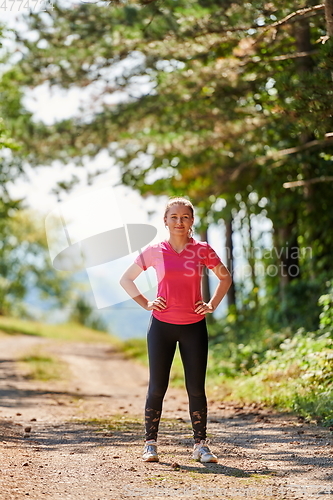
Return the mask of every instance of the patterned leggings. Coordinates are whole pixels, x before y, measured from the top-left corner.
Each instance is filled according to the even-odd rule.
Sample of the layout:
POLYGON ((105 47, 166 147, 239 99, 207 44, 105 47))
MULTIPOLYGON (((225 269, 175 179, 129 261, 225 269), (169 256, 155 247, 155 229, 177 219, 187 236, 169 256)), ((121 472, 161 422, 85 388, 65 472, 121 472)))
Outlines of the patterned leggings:
POLYGON ((197 323, 180 325, 165 323, 151 316, 147 338, 150 377, 145 409, 145 440, 156 440, 162 409, 163 400, 168 386, 170 371, 175 352, 177 341, 179 345, 179 349, 184 369, 186 389, 189 397, 189 409, 195 443, 206 438, 207 412, 207 403, 205 391, 205 383, 208 349, 208 337, 205 317, 197 323))

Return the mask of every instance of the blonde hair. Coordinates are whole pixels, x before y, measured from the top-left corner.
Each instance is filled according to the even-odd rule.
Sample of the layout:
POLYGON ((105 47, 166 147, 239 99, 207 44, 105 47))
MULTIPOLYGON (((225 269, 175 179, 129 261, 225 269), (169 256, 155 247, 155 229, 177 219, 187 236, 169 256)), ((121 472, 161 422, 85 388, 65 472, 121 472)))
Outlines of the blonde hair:
POLYGON ((187 207, 190 208, 192 216, 193 219, 194 217, 194 208, 191 202, 187 199, 183 197, 177 197, 173 198, 170 198, 166 206, 164 214, 164 218, 165 218, 169 209, 174 205, 182 205, 187 207))

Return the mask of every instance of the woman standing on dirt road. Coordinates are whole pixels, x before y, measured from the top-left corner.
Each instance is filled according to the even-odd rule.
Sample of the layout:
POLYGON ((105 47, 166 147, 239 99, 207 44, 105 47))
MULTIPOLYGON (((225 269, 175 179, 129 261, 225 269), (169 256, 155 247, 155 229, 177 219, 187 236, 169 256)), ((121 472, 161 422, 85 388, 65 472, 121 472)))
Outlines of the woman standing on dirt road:
POLYGON ((193 458, 204 463, 217 462, 217 458, 210 450, 206 441, 207 411, 207 401, 205 391, 205 381, 208 351, 208 336, 205 315, 214 311, 225 295, 232 281, 230 274, 216 253, 207 243, 194 240, 192 236, 192 228, 194 221, 194 209, 192 203, 185 198, 170 198, 165 210, 164 222, 169 231, 169 239, 147 247, 135 260, 122 276, 120 283, 129 295, 143 308, 152 312, 148 329, 147 339, 149 363, 149 384, 145 408, 145 445, 143 455, 143 461, 158 461, 157 446, 157 436, 164 396, 168 387, 170 371, 177 343, 178 342, 185 375, 186 387, 189 399, 189 410, 192 424, 194 440, 193 458), (141 294, 134 282, 141 272, 151 266, 154 267, 157 275, 158 287, 157 299, 150 301, 141 294), (204 266, 212 270, 220 280, 211 299, 207 304, 202 300, 201 289, 201 277, 204 266))

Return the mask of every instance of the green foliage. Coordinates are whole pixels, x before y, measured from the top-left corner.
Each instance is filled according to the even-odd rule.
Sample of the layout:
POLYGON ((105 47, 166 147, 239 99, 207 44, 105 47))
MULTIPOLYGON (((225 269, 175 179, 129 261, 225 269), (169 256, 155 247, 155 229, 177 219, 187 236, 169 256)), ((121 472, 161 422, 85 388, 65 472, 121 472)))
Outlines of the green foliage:
POLYGON ((223 375, 227 377, 233 377, 237 376, 241 373, 250 373, 251 369, 259 364, 264 359, 265 353, 268 349, 273 349, 282 343, 281 342, 291 334, 291 329, 276 330, 275 331, 267 327, 265 321, 258 315, 256 315, 254 310, 244 310, 240 313, 230 312, 226 319, 218 321, 214 324, 210 326, 210 345, 212 349, 211 355, 212 363, 210 367, 210 373, 213 375, 223 375))
POLYGON ((309 420, 313 419, 326 425, 332 425, 333 421, 333 390, 329 387, 320 393, 316 387, 312 391, 308 390, 303 394, 297 392, 293 394, 292 409, 309 420))
POLYGON ((41 297, 52 298, 55 304, 62 305, 68 301, 71 293, 71 282, 65 274, 56 272, 50 261, 42 216, 38 216, 32 211, 21 209, 20 201, 9 201, 5 203, 0 200, 0 212, 2 216, 0 220, 0 234, 1 238, 0 249, 0 314, 24 315, 29 317, 29 312, 23 302, 29 290, 34 287, 39 291, 41 297))
POLYGON ((324 329, 333 332, 333 288, 331 283, 327 283, 330 287, 328 294, 322 295, 319 299, 319 304, 322 309, 320 316, 320 329, 324 329))
POLYGON ((317 329, 319 325, 319 320, 320 308, 318 304, 318 300, 324 288, 322 283, 318 280, 309 281, 299 280, 294 280, 285 287, 283 298, 280 296, 278 287, 270 289, 271 295, 263 300, 264 304, 262 310, 255 314, 262 314, 263 321, 272 328, 291 328, 294 330, 303 327, 307 330, 313 331, 317 329))
POLYGON ((85 326, 92 329, 102 331, 107 331, 107 326, 101 317, 98 316, 91 305, 84 296, 79 296, 76 300, 72 308, 72 311, 70 317, 70 321, 72 321, 85 326))
POLYGON ((262 362, 251 370, 250 377, 240 377, 239 384, 236 385, 234 395, 244 400, 254 399, 281 408, 288 408, 308 418, 314 418, 323 421, 333 418, 333 406, 332 401, 328 404, 329 396, 333 380, 333 342, 329 332, 321 335, 300 330, 292 337, 284 340, 277 349, 267 350, 262 362))
POLYGON ((27 136, 33 134, 33 126, 30 113, 26 111, 22 103, 24 92, 22 88, 22 74, 18 68, 12 67, 10 60, 12 55, 9 50, 5 50, 2 45, 1 40, 7 37, 11 30, 3 29, 3 32, 0 25, 0 62, 1 66, 0 79, 0 194, 5 202, 9 196, 6 187, 7 183, 12 182, 24 172, 23 160, 29 153, 29 147, 26 143, 27 136))
POLYGON ((212 334, 209 376, 217 394, 234 400, 263 402, 281 409, 289 409, 309 419, 314 419, 331 424, 333 417, 332 385, 333 381, 333 340, 331 324, 331 311, 330 306, 332 299, 331 293, 319 297, 319 303, 321 310, 321 328, 315 332, 308 332, 303 328, 296 330, 286 328, 276 332, 266 329, 252 317, 244 316, 241 321, 235 316, 229 316, 229 323, 217 323, 211 327, 212 334))
POLYGON ((288 379, 289 374, 299 376, 304 379, 306 385, 313 383, 325 384, 330 382, 333 375, 332 371, 333 367, 333 353, 332 348, 333 342, 329 332, 323 334, 319 336, 300 329, 292 338, 287 338, 280 344, 278 349, 268 349, 265 353, 264 360, 260 367, 253 368, 252 374, 259 375, 264 380, 275 380, 288 379))

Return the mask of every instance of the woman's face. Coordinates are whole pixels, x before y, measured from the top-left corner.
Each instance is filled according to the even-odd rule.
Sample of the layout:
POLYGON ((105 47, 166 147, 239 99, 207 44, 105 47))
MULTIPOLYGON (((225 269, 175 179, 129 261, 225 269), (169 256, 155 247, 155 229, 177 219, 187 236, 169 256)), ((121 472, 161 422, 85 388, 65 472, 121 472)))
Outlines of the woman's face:
POLYGON ((191 209, 187 206, 175 204, 171 206, 168 210, 165 218, 164 219, 165 225, 169 227, 170 234, 177 235, 187 235, 190 228, 192 227, 194 220, 192 216, 191 209))

